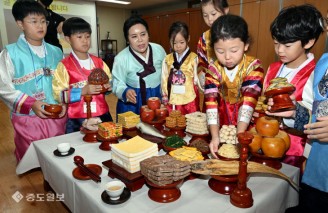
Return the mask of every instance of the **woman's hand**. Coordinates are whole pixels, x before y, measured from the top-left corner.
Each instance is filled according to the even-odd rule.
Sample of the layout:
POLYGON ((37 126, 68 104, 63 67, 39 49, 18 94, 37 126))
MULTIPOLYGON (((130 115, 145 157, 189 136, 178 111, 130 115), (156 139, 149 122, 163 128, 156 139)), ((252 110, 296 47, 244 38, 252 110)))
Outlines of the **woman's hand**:
POLYGON ((328 142, 328 116, 323 116, 325 117, 319 117, 317 118, 317 122, 309 124, 307 124, 303 127, 305 128, 304 133, 308 135, 306 136, 310 139, 315 139, 321 142, 328 142))
POLYGON ((108 83, 103 85, 107 90, 108 91, 110 91, 108 92, 112 91, 112 89, 111 84, 108 83))
POLYGON ((135 90, 131 89, 128 89, 126 93, 126 101, 128 102, 132 102, 130 103, 136 104, 137 102, 136 95, 137 97, 135 90))
POLYGON ((214 158, 218 158, 217 154, 218 152, 218 148, 220 143, 220 139, 218 138, 212 138, 210 143, 209 146, 211 153, 214 158))

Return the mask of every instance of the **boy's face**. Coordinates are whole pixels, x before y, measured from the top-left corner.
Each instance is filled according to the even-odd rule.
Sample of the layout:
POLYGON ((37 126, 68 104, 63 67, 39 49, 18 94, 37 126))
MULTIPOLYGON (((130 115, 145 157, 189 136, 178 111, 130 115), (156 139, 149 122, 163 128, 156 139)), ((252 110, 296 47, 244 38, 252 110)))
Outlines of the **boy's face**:
POLYGON ((288 64, 287 66, 290 68, 296 68, 302 64, 307 58, 305 51, 307 48, 311 47, 310 43, 312 43, 311 41, 303 47, 301 41, 297 41, 289 43, 284 44, 280 43, 276 40, 274 40, 274 45, 275 51, 279 58, 282 63, 288 64))
POLYGON ((36 14, 29 14, 29 15, 25 17, 22 21, 16 21, 17 25, 22 29, 25 35, 26 40, 31 44, 37 46, 41 45, 44 37, 45 37, 47 30, 47 25, 48 23, 44 15, 36 14))
POLYGON ((65 36, 66 41, 70 44, 74 52, 79 56, 79 54, 84 54, 88 53, 89 50, 91 45, 91 37, 90 33, 86 32, 82 32, 84 33, 75 33, 70 36, 65 36))
POLYGON ((229 69, 232 69, 240 63, 243 57, 245 51, 247 51, 249 45, 241 41, 240 38, 236 38, 232 39, 228 39, 224 40, 220 39, 214 44, 214 48, 215 54, 219 62, 225 67, 229 69))

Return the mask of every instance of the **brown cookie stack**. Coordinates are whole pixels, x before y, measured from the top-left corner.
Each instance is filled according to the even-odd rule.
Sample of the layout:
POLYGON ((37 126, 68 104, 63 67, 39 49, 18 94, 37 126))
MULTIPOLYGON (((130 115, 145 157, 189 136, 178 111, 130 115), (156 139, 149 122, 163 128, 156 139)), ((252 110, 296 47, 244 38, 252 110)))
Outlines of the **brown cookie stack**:
POLYGON ((177 110, 172 110, 168 117, 166 117, 166 123, 165 125, 169 128, 181 127, 185 127, 186 125, 186 120, 185 116, 181 114, 181 111, 177 110))
POLYGON ((190 166, 189 162, 185 162, 177 160, 174 158, 168 155, 164 155, 162 156, 154 156, 150 158, 144 160, 140 162, 141 172, 146 178, 155 184, 162 186, 163 185, 171 184, 172 182, 180 180, 186 177, 190 174, 190 166))

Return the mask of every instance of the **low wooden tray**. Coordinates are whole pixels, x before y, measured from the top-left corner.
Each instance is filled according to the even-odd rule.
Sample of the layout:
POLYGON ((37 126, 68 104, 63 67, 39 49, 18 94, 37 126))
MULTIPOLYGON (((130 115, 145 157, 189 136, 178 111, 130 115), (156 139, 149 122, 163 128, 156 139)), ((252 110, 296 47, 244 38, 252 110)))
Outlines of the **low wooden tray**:
POLYGON ((143 174, 142 176, 141 172, 130 173, 123 168, 119 166, 112 162, 112 160, 102 162, 103 166, 104 164, 108 169, 108 176, 112 178, 116 178, 120 180, 125 183, 126 187, 130 189, 130 191, 135 191, 141 188, 145 184, 145 180, 143 174))

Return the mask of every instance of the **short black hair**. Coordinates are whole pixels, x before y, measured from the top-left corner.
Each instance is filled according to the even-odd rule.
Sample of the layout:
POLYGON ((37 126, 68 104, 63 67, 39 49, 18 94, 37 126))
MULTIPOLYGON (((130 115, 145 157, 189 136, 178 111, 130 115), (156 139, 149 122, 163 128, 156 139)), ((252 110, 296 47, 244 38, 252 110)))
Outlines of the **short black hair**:
POLYGON ((62 29, 64 36, 71 36, 72 34, 81 33, 89 33, 91 34, 92 32, 90 24, 83 19, 79 17, 72 17, 64 21, 62 29))
POLYGON ((142 24, 146 29, 148 33, 148 25, 146 21, 139 16, 138 15, 134 15, 130 17, 124 22, 123 30, 125 39, 126 39, 127 42, 128 40, 128 32, 131 27, 137 24, 142 24))
POLYGON ((175 22, 170 26, 169 33, 169 42, 174 41, 175 38, 178 33, 181 33, 183 37, 184 37, 186 41, 188 41, 189 35, 189 30, 187 24, 183 22, 179 21, 176 22, 175 22))
POLYGON ((212 3, 213 4, 215 9, 222 12, 224 15, 225 13, 225 9, 229 7, 227 0, 203 0, 200 2, 202 7, 203 6, 204 6, 210 3, 212 3))
POLYGON ((323 17, 319 11, 313 6, 309 4, 305 4, 303 5, 286 7, 281 10, 278 15, 271 24, 270 29, 272 38, 283 44, 301 41, 303 47, 312 39, 317 40, 320 35, 324 30, 322 24, 323 17))
POLYGON ((12 14, 14 17, 16 21, 23 21, 23 19, 29 15, 34 14, 40 15, 44 15, 46 18, 47 13, 45 9, 36 1, 32 0, 17 0, 13 5, 12 10, 12 14))
POLYGON ((250 42, 250 39, 248 31, 248 26, 245 20, 241 17, 236 15, 228 14, 227 15, 221 16, 214 22, 211 28, 211 47, 213 47, 215 43, 221 39, 224 40, 231 39, 240 38, 240 40, 246 44, 250 42))

